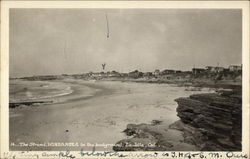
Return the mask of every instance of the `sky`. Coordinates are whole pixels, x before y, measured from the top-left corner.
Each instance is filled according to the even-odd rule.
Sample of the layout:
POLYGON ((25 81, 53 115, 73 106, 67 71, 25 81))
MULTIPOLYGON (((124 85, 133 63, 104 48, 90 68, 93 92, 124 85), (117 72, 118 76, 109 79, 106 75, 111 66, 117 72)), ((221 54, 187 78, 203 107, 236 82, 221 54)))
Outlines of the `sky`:
POLYGON ((10 58, 10 77, 18 77, 38 75, 73 74, 90 72, 88 71, 98 72, 102 71, 101 63, 106 63, 106 67, 104 71, 110 71, 115 70, 121 72, 128 72, 138 70, 145 72, 149 71, 169 69, 190 70, 194 67, 198 68, 208 66, 218 66, 227 67, 230 65, 240 65, 242 62, 242 28, 241 10, 233 9, 111 9, 23 9, 10 9, 10 50, 9 54, 10 58), (109 31, 109 38, 107 38, 107 21, 105 15, 108 17, 109 31))

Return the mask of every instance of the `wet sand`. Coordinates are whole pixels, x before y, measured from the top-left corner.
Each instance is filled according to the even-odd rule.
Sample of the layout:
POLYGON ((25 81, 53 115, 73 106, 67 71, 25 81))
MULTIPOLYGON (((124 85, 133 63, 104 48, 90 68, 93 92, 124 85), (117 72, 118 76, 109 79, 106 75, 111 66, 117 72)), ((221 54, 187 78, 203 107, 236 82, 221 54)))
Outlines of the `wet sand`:
MULTIPOLYGON (((194 93, 193 91, 185 91, 185 87, 178 87, 165 84, 156 84, 110 81, 95 81, 68 80, 63 82, 70 86, 74 93, 68 95, 59 97, 54 99, 57 103, 47 105, 31 106, 22 106, 10 110, 10 142, 17 144, 21 142, 30 143, 68 143, 72 142, 93 144, 97 143, 112 144, 105 149, 96 146, 98 150, 111 150, 114 143, 127 137, 122 131, 126 128, 127 124, 151 123, 152 120, 162 120, 170 141, 177 143, 175 146, 184 146, 179 144, 183 139, 182 132, 174 130, 168 130, 168 126, 179 119, 176 114, 177 103, 173 100, 179 97, 183 97, 188 96, 194 93), (90 89, 90 93, 86 95, 86 86, 90 89)), ((10 150, 65 150, 65 147, 42 147, 29 147, 11 146, 10 150)), ((80 147, 67 147, 67 149, 74 150, 80 150, 80 147)), ((204 91, 195 91, 196 94, 204 91)), ((92 147, 85 147, 87 148, 92 149, 92 147)), ((203 90, 206 92, 209 90, 203 90)))

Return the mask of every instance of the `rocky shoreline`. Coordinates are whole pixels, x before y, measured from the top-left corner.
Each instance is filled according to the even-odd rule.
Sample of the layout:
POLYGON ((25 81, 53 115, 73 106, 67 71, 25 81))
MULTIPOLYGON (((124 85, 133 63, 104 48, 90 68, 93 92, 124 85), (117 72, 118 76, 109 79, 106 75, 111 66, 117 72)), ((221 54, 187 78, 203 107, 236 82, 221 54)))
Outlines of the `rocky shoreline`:
POLYGON ((177 110, 177 114, 180 119, 164 129, 164 124, 160 121, 154 121, 150 124, 128 124, 126 129, 124 131, 129 138, 117 142, 117 146, 112 147, 116 151, 169 151, 173 150, 178 151, 190 151, 194 150, 199 151, 241 151, 242 131, 242 96, 241 89, 232 89, 234 90, 220 91, 216 93, 195 94, 185 98, 179 98, 175 100, 178 104, 177 110), (177 130, 181 131, 184 138, 184 141, 171 142, 166 135, 171 129, 177 130), (174 143, 181 145, 181 147, 173 144, 174 143), (155 143, 152 147, 151 143, 155 143))
POLYGON ((10 102, 9 104, 9 108, 15 108, 21 106, 30 106, 37 105, 46 104, 50 104, 54 102, 52 101, 32 101, 28 102, 30 101, 26 101, 24 102, 10 102))
POLYGON ((205 151, 241 151, 242 117, 242 100, 241 95, 239 91, 225 91, 218 93, 198 94, 192 95, 188 98, 179 98, 175 100, 178 104, 177 110, 180 120, 171 125, 170 128, 174 128, 183 131, 184 133, 185 142, 191 143, 197 146, 200 150, 205 151))
POLYGON ((113 148, 114 151, 180 151, 187 150, 194 151, 198 150, 195 145, 193 145, 189 143, 185 143, 184 140, 179 140, 182 136, 182 132, 177 130, 171 129, 168 128, 167 124, 164 123, 164 121, 153 120, 151 124, 128 124, 126 130, 125 128, 124 132, 128 137, 127 139, 119 140, 121 141, 117 142, 113 148))

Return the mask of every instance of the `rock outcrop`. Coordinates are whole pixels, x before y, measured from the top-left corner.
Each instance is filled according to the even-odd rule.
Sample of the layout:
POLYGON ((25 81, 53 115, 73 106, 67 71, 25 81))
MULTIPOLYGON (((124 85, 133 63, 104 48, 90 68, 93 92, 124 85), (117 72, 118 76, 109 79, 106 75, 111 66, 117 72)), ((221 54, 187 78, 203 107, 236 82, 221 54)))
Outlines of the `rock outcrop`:
POLYGON ((191 144, 183 142, 183 133, 180 131, 168 128, 170 123, 165 120, 166 121, 153 120, 151 124, 128 124, 126 130, 125 128, 124 132, 128 137, 125 139, 118 141, 114 147, 113 146, 113 150, 118 151, 185 151, 194 151, 199 150, 192 144, 191 144))
POLYGON ((177 110, 177 114, 181 119, 170 125, 170 126, 161 121, 155 120, 150 124, 128 124, 124 132, 128 136, 127 139, 120 140, 112 149, 116 151, 241 151, 242 131, 242 105, 241 90, 237 90, 231 91, 221 91, 216 93, 194 94, 187 98, 179 98, 175 100, 178 104, 177 110), (178 135, 176 134, 180 133, 178 138, 177 136, 173 137, 173 134, 178 135), (174 138, 178 139, 182 138, 181 140, 175 141, 174 138))
POLYGON ((196 94, 186 98, 179 98, 175 100, 178 104, 177 110, 180 120, 169 126, 173 128, 183 131, 184 133, 185 142, 195 144, 201 151, 235 151, 241 150, 242 124, 242 106, 241 91, 224 91, 219 93, 196 94))
POLYGON ((24 102, 13 102, 9 103, 9 108, 15 108, 21 106, 30 106, 34 105, 47 104, 53 103, 53 101, 26 101, 24 102))

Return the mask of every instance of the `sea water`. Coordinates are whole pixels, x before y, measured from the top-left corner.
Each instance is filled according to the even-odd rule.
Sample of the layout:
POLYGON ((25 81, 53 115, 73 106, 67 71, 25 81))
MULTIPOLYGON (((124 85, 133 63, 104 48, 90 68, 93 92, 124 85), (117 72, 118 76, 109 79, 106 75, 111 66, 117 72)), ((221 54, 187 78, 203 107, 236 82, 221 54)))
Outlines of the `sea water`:
POLYGON ((70 86, 64 84, 60 82, 40 81, 35 81, 15 80, 10 80, 9 89, 9 102, 22 102, 31 101, 44 100, 55 97, 60 96, 71 94, 73 91, 70 86))

